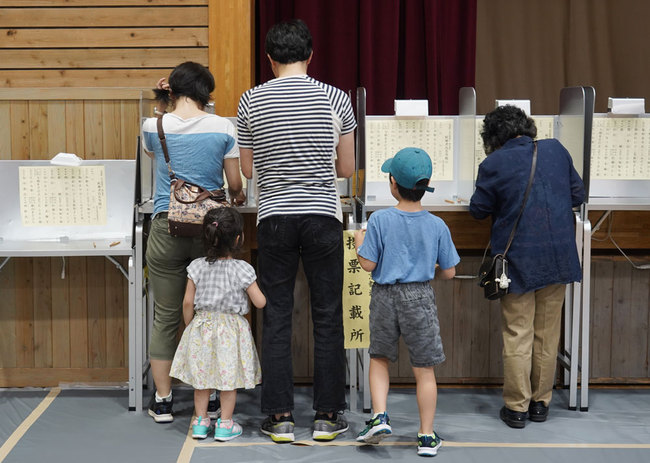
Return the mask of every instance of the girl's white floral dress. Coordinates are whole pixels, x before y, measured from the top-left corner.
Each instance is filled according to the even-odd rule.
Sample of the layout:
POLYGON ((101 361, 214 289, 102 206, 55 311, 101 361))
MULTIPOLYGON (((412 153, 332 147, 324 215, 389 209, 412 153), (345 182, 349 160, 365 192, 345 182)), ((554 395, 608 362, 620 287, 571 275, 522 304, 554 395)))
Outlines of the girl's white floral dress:
POLYGON ((248 297, 245 291, 257 279, 253 267, 245 261, 236 259, 219 259, 211 263, 204 258, 199 258, 191 262, 187 269, 188 277, 196 284, 195 305, 195 316, 185 329, 173 359, 170 375, 198 389, 234 390, 240 388, 250 389, 261 383, 261 369, 249 323, 244 316, 249 310, 248 297))

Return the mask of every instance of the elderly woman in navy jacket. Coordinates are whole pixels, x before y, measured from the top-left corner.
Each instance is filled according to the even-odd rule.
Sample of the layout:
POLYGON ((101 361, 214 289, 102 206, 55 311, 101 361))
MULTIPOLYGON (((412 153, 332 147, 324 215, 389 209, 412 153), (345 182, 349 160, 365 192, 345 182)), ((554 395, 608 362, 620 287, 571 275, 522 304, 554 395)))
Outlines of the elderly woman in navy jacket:
POLYGON ((527 202, 506 257, 509 264, 508 276, 511 280, 508 294, 501 299, 502 319, 504 378, 503 396, 505 404, 500 412, 501 419, 510 427, 523 429, 527 418, 536 422, 546 421, 555 377, 555 370, 566 284, 581 280, 581 271, 575 239, 575 221, 572 209, 584 202, 584 184, 575 169, 568 151, 555 139, 533 141, 537 133, 534 121, 521 110, 513 106, 501 106, 486 115, 481 135, 488 157, 480 164, 475 188, 470 204, 470 214, 478 220, 492 216, 491 239, 492 255, 503 252, 522 204, 530 173, 535 144, 538 152, 534 180, 527 202))

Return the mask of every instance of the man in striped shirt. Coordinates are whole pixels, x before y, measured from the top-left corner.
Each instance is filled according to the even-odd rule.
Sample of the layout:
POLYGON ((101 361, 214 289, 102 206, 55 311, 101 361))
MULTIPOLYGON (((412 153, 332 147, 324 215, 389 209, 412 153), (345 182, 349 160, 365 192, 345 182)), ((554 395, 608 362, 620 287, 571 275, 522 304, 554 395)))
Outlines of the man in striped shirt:
POLYGON ((306 71, 312 57, 312 37, 307 27, 300 19, 277 24, 270 29, 266 37, 266 52, 276 78, 248 90, 240 99, 237 125, 242 171, 249 180, 255 167, 258 180, 258 269, 260 286, 267 298, 263 324, 262 357, 262 412, 268 415, 260 429, 277 443, 294 441, 293 396, 293 376, 291 355, 293 292, 298 265, 301 259, 309 285, 314 335, 314 440, 331 440, 349 428, 340 413, 345 407, 345 356, 343 343, 342 304, 343 262, 342 213, 336 185, 336 177, 350 177, 354 171, 354 131, 356 123, 349 98, 343 91, 309 77, 306 71))

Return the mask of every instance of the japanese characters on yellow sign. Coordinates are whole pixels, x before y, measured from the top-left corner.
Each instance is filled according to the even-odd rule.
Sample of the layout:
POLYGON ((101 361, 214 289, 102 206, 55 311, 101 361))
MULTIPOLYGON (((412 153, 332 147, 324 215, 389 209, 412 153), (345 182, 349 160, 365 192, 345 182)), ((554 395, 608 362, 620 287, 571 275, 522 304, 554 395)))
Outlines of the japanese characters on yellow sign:
POLYGON ((370 273, 362 269, 358 261, 354 244, 354 230, 344 230, 344 270, 343 293, 343 316, 345 343, 345 349, 364 348, 369 348, 369 313, 370 291, 373 283, 370 273))

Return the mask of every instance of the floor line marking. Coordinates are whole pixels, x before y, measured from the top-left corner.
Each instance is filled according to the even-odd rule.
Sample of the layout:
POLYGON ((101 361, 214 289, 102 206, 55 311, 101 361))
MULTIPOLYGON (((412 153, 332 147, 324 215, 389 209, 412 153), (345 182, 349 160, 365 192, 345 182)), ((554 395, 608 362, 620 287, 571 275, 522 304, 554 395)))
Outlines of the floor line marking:
POLYGON ((39 404, 22 422, 0 448, 0 463, 3 461, 29 429, 51 404, 61 391, 60 387, 53 387, 47 395, 39 404))
POLYGON ((192 436, 193 431, 192 424, 194 417, 191 418, 187 434, 177 460, 177 463, 190 463, 193 453, 194 449, 196 446, 196 440, 192 436))
MULTIPOLYGON (((650 444, 634 443, 535 443, 466 442, 443 441, 442 446, 453 447, 503 448, 563 448, 606 449, 650 449, 650 444)), ((214 447, 235 447, 266 446, 283 445, 272 442, 252 442, 241 441, 233 442, 195 443, 195 447, 205 448, 214 447)), ((295 441, 289 445, 300 446, 356 446, 373 445, 360 442, 343 441, 322 443, 310 441, 295 441)), ((384 441, 378 446, 417 446, 415 441, 403 442, 405 441, 388 442, 384 441)))

